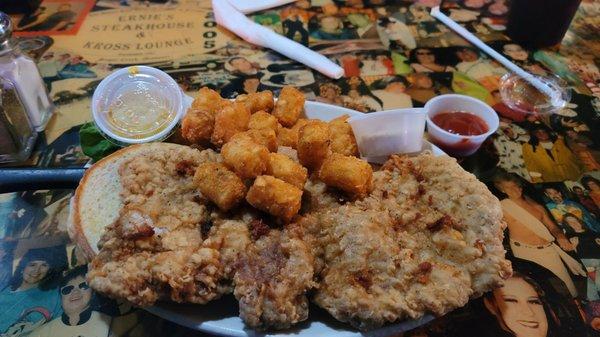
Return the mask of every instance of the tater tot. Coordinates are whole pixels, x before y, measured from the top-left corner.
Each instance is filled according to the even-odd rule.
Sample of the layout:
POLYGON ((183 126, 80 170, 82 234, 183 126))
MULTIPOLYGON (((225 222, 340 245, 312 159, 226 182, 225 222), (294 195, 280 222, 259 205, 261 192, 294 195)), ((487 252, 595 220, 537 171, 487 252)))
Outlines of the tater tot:
POLYGON ((301 118, 290 128, 286 128, 281 125, 279 125, 277 133, 278 141, 278 146, 286 146, 291 147, 295 149, 297 148, 299 129, 309 121, 301 118))
POLYGON ((202 194, 218 206, 219 209, 226 211, 237 205, 244 197, 246 193, 246 187, 241 179, 234 172, 230 171, 227 167, 220 163, 204 163, 198 166, 193 179, 194 183, 202 194))
POLYGON ((278 122, 276 118, 272 115, 264 111, 259 111, 251 115, 248 125, 249 129, 270 129, 277 133, 278 127, 278 122))
POLYGON ((240 102, 244 104, 252 114, 259 111, 272 111, 274 104, 273 93, 268 90, 264 91, 258 92, 245 95, 241 95, 236 98, 236 102, 240 102))
POLYGON ((305 98, 303 93, 293 87, 285 86, 281 91, 278 99, 273 110, 273 114, 283 126, 290 127, 294 125, 300 116, 304 108, 305 98))
POLYGON ((282 154, 288 157, 294 161, 299 163, 298 155, 296 150, 290 147, 286 146, 279 146, 278 149, 277 153, 282 154))
POLYGON ((271 176, 258 176, 249 190, 246 196, 247 202, 256 208, 266 212, 281 219, 286 223, 290 221, 298 212, 301 206, 302 190, 284 181, 271 176))
POLYGON ((273 176, 286 182, 293 185, 298 188, 303 189, 305 183, 307 179, 307 169, 284 154, 276 153, 270 153, 267 164, 266 174, 273 176))
POLYGON ((220 109, 224 101, 228 101, 221 97, 219 93, 207 87, 202 87, 198 92, 191 105, 191 108, 212 111, 213 113, 220 109))
POLYGON ((276 152, 278 147, 277 137, 274 131, 270 129, 251 129, 244 132, 246 134, 250 136, 254 142, 260 145, 264 145, 271 152, 276 152))
POLYGON ((300 163, 311 170, 317 170, 330 152, 329 146, 330 142, 330 133, 328 124, 325 122, 317 120, 310 120, 306 125, 302 126, 299 131, 297 148, 298 156, 300 163))
POLYGON ((358 156, 358 148, 354 134, 352 128, 348 123, 347 120, 349 117, 348 115, 344 115, 330 121, 329 126, 331 134, 331 141, 330 148, 333 153, 337 153, 348 156, 358 156))
POLYGON ((286 128, 281 126, 278 130, 277 137, 278 145, 281 146, 287 146, 295 149, 297 146, 298 136, 297 132, 296 132, 291 129, 286 128))
POLYGON ((371 191, 372 185, 372 180, 373 172, 371 166, 365 161, 358 158, 333 153, 322 163, 319 174, 319 179, 329 186, 335 187, 347 193, 351 196, 357 198, 363 198, 371 191))
POLYGON ((301 118, 299 119, 298 119, 296 123, 291 127, 291 129, 297 131, 295 132, 299 132, 299 129, 305 125, 310 121, 309 119, 301 118))
POLYGON ((181 130, 182 137, 189 142, 194 143, 198 143, 206 140, 210 140, 214 127, 214 121, 215 119, 214 114, 205 110, 199 110, 192 108, 190 108, 182 119, 181 130))
POLYGON ((266 169, 269 152, 267 148, 254 142, 250 136, 244 133, 241 133, 236 135, 222 147, 221 152, 224 164, 238 174, 241 178, 248 179, 253 178, 264 173, 266 169))
POLYGON ((215 117, 216 112, 226 105, 231 103, 227 100, 223 99, 217 92, 206 87, 202 87, 199 91, 191 106, 182 120, 182 134, 183 138, 192 143, 196 143, 210 139, 213 132, 215 117))
POLYGON ((234 103, 224 107, 217 112, 215 116, 215 123, 213 132, 211 136, 211 142, 216 145, 220 146, 229 141, 230 138, 237 133, 247 130, 250 117, 250 113, 243 103, 234 103))

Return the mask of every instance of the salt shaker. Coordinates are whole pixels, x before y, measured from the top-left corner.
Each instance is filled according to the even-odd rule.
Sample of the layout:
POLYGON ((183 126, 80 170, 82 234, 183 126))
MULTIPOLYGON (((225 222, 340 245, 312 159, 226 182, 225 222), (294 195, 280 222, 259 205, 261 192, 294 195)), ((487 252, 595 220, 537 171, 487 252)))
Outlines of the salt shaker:
MULTIPOLYGON (((33 60, 22 54, 16 45, 12 43, 11 39, 12 31, 12 24, 8 15, 0 11, 0 78, 11 82, 18 96, 18 101, 22 104, 24 109, 29 117, 29 121, 37 131, 42 131, 45 127, 54 109, 52 102, 48 95, 47 91, 41 76, 37 67, 33 60)), ((11 108, 3 105, 3 109, 11 108)))
POLYGON ((0 77, 0 163, 11 162, 21 162, 27 159, 31 153, 37 137, 37 133, 32 124, 24 105, 20 99, 15 85, 12 81, 0 77))

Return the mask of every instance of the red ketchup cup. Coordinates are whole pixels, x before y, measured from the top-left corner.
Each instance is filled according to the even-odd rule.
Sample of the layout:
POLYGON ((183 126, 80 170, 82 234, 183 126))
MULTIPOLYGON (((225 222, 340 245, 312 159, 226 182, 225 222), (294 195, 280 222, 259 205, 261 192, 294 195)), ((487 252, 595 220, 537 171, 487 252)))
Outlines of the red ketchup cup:
POLYGON ((477 151, 486 138, 487 138, 496 131, 499 125, 499 119, 495 111, 487 104, 477 99, 468 96, 452 94, 438 96, 430 100, 426 103, 424 108, 427 114, 427 127, 430 140, 448 154, 461 157, 468 156, 477 151))

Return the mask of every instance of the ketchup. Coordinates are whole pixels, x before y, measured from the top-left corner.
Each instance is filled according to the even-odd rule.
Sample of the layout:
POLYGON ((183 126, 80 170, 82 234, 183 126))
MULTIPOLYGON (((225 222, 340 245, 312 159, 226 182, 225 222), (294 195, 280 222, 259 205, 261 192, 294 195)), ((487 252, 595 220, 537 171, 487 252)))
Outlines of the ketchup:
POLYGON ((490 129, 483 119, 471 113, 459 111, 452 111, 450 112, 443 112, 435 115, 432 120, 436 125, 448 132, 465 136, 472 136, 484 134, 490 129))
POLYGON ((472 154, 478 150, 479 144, 474 143, 470 140, 466 138, 461 140, 456 143, 452 144, 445 143, 435 138, 430 136, 430 139, 437 145, 445 152, 451 155, 462 157, 468 156, 472 154))

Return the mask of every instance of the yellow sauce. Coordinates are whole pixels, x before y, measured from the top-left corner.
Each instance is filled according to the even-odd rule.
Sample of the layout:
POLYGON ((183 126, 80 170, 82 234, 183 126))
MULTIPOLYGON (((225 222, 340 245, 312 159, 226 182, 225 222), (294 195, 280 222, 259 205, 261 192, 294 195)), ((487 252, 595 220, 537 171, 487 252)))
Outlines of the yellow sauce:
POLYGON ((137 66, 132 66, 128 68, 128 71, 130 75, 135 75, 139 73, 139 70, 137 66))
POLYGON ((128 90, 124 91, 116 96, 110 106, 107 112, 107 122, 109 126, 116 135, 129 138, 138 139, 149 137, 158 133, 167 128, 169 124, 175 117, 175 113, 169 105, 169 100, 160 93, 150 89, 144 82, 137 82, 128 90))

